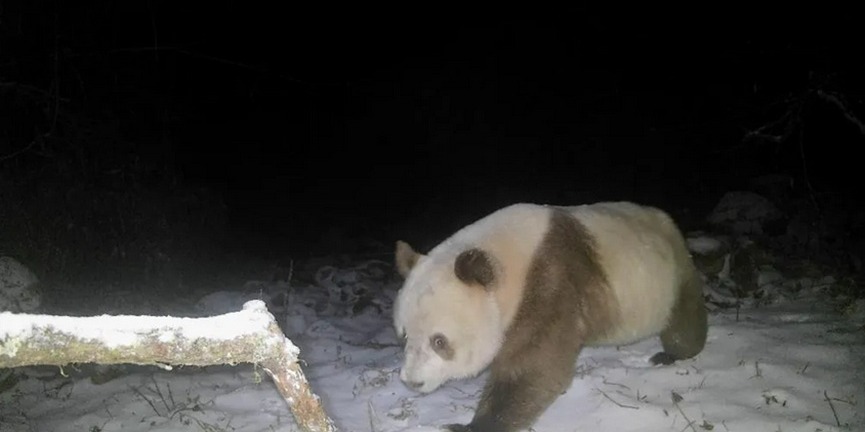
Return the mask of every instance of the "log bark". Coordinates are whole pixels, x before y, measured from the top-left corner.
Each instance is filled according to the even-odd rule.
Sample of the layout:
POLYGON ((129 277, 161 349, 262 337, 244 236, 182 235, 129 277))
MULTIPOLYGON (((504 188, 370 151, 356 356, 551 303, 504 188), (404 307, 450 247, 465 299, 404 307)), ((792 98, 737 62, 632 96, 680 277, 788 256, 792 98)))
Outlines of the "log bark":
POLYGON ((299 350, 283 333, 261 300, 253 300, 244 304, 242 311, 209 317, 195 318, 144 316, 111 316, 77 317, 23 314, 0 312, 0 368, 36 365, 52 365, 61 366, 73 363, 125 364, 152 365, 171 370, 173 365, 201 366, 223 364, 251 363, 260 364, 270 376, 291 410, 298 425, 308 432, 336 432, 336 427, 324 410, 320 400, 312 391, 298 363, 299 350))

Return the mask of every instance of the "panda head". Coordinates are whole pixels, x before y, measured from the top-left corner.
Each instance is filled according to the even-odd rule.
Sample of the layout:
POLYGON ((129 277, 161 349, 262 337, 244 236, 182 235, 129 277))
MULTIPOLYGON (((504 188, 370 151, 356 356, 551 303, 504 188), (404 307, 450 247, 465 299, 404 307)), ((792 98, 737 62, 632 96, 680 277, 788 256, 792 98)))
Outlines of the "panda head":
POLYGON ((397 336, 404 342, 404 363, 399 376, 407 386, 423 393, 432 392, 448 380, 464 378, 476 375, 489 365, 500 348, 504 332, 499 308, 494 295, 500 276, 499 267, 492 256, 478 248, 456 248, 452 246, 439 247, 429 255, 420 255, 404 242, 397 242, 396 265, 400 274, 406 278, 394 304, 394 324, 397 336))

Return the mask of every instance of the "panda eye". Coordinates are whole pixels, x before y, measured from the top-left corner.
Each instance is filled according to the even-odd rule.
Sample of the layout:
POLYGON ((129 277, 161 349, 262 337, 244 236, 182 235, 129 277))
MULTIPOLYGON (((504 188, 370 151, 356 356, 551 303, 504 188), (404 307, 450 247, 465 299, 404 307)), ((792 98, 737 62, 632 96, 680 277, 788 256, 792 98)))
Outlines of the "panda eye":
POLYGON ((441 335, 436 335, 432 337, 432 341, 431 343, 435 348, 440 349, 444 347, 445 345, 445 340, 443 336, 441 335))
POLYGON ((454 351, 451 347, 448 340, 445 336, 440 333, 437 333, 430 337, 430 344, 433 350, 443 358, 447 360, 452 359, 454 355, 454 351))

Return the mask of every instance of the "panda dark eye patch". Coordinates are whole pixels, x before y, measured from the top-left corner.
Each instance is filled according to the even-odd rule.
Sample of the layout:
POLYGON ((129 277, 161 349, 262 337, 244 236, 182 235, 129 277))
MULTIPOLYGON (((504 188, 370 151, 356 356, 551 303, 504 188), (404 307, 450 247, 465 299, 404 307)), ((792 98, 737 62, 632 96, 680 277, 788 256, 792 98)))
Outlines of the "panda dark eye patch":
POLYGON ((452 360, 454 356, 454 350, 450 345, 448 339, 444 335, 440 333, 436 333, 430 337, 430 344, 433 350, 441 357, 446 360, 452 360))

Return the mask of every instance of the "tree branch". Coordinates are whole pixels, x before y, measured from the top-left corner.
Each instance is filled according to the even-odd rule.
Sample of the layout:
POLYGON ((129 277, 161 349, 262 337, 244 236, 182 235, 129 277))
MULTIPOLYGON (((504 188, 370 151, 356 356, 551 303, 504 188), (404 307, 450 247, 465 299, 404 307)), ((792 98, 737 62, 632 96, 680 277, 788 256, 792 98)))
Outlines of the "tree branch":
POLYGON ((77 317, 0 313, 0 368, 33 365, 65 365, 71 363, 82 363, 155 365, 170 370, 174 364, 201 366, 219 364, 255 363, 261 365, 274 381, 278 390, 290 407, 298 424, 305 430, 311 432, 335 432, 336 428, 324 410, 319 399, 312 391, 298 363, 299 350, 283 333, 261 300, 253 300, 246 303, 241 311, 211 317, 193 318, 142 316, 115 316, 77 317))

